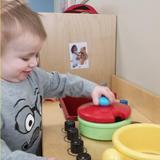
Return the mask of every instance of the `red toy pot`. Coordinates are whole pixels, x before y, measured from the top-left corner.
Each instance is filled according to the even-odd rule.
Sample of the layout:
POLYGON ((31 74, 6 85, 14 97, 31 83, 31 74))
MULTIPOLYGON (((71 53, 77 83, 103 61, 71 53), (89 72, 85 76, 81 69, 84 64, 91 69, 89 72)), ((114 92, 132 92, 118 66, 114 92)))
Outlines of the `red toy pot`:
POLYGON ((109 106, 98 106, 91 104, 93 103, 88 103, 83 105, 82 105, 78 108, 78 112, 79 128, 81 134, 89 138, 97 140, 112 140, 112 136, 115 131, 119 128, 123 126, 127 125, 131 123, 131 119, 129 118, 131 113, 131 110, 129 106, 125 104, 117 103, 110 104, 109 106))
POLYGON ((129 106, 128 105, 115 102, 116 103, 111 104, 107 106, 103 106, 95 105, 91 103, 89 103, 82 105, 78 108, 78 114, 81 119, 91 122, 100 123, 113 123, 119 121, 125 120, 126 119, 130 116, 131 112, 131 110, 129 106))

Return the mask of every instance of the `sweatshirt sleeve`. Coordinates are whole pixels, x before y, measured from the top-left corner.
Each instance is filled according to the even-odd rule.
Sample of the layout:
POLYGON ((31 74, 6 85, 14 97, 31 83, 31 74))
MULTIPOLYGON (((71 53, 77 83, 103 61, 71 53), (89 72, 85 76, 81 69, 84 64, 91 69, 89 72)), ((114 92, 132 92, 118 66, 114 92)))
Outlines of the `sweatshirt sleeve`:
POLYGON ((58 98, 66 96, 82 97, 82 96, 86 97, 90 97, 91 95, 91 93, 97 84, 81 77, 70 74, 61 74, 57 72, 53 72, 49 73, 42 70, 43 69, 36 68, 36 72, 35 70, 34 75, 35 76, 43 93, 45 98, 57 97, 58 98))
MULTIPOLYGON (((12 151, 10 149, 4 140, 2 138, 0 139, 1 145, 0 143, 1 147, 1 152, 0 156, 1 154, 1 159, 4 160, 47 160, 47 158, 43 157, 37 156, 33 154, 18 150, 12 151)), ((2 120, 1 122, 0 129, 2 128, 2 120)))
POLYGON ((5 142, 5 140, 4 142, 1 138, 1 156, 2 160, 47 160, 47 158, 34 155, 35 154, 28 153, 18 150, 12 152, 9 148, 5 142))

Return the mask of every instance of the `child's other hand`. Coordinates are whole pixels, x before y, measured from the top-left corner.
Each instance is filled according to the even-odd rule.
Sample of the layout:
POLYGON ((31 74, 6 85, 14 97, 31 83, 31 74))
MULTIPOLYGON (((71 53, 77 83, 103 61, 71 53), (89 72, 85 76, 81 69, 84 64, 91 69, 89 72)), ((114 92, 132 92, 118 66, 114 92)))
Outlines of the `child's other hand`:
POLYGON ((111 90, 107 87, 101 86, 96 86, 92 92, 91 96, 92 96, 93 103, 96 105, 100 104, 99 103, 99 98, 102 96, 104 96, 108 98, 111 104, 112 103, 115 101, 115 97, 111 90))

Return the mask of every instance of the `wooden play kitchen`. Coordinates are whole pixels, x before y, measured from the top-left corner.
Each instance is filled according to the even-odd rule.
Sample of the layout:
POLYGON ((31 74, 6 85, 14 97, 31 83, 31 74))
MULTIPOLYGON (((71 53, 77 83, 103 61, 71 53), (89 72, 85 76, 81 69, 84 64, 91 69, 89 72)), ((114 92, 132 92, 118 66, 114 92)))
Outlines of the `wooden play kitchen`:
MULTIPOLYGON (((160 97, 149 92, 115 75, 115 65, 116 24, 116 16, 112 15, 96 14, 97 15, 81 14, 65 14, 43 13, 42 20, 48 35, 48 37, 40 56, 40 63, 41 67, 48 71, 56 70, 63 73, 69 72, 83 77, 93 81, 99 84, 106 82, 109 87, 118 95, 118 99, 127 99, 133 111, 129 117, 134 121, 142 123, 160 123, 159 112, 160 114, 160 97), (70 42, 87 42, 88 52, 90 67, 83 70, 71 70, 68 51, 68 46, 70 42)), ((68 104, 66 104, 67 99, 63 99, 63 101, 57 102, 48 101, 44 102, 43 111, 43 155, 47 157, 57 157, 63 160, 75 160, 76 158, 68 154, 69 144, 64 141, 65 132, 62 132, 64 126, 64 121, 67 119, 77 120, 77 115, 76 106, 80 106, 79 103, 69 100, 73 104, 67 109, 63 107, 68 104), (59 105, 60 102, 61 108, 59 105)), ((93 160, 101 160, 105 150, 112 148, 116 145, 110 140, 95 140, 99 137, 91 137, 88 132, 84 134, 82 130, 81 133, 86 135, 81 137, 84 142, 84 145, 93 160)), ((80 105, 91 102, 91 99, 82 99, 83 103, 80 105)), ((79 116, 84 121, 90 123, 94 123, 96 122, 91 122, 79 116)), ((76 127, 78 128, 80 122, 76 121, 76 127)), ((159 149, 159 140, 155 141, 159 149)), ((130 126, 130 124, 123 126, 125 127, 130 126)), ((123 155, 123 151, 121 152, 119 154, 123 155)), ((122 127, 115 132, 118 132, 122 127)), ((115 148, 118 153, 117 147, 115 148)), ((123 121, 114 123, 120 123, 123 121)), ((150 160, 154 159, 146 159, 150 160)))
MULTIPOLYGON (((76 160, 74 156, 69 155, 67 151, 69 147, 69 144, 64 141, 64 138, 65 134, 61 131, 64 127, 64 122, 66 119, 66 117, 76 120, 76 118, 73 110, 70 116, 66 111, 66 115, 64 116, 63 106, 59 107, 59 102, 45 101, 43 109, 43 155, 49 157, 53 156, 58 157, 61 159, 74 160, 76 160), (60 148, 56 146, 60 146, 62 148, 60 148)), ((84 145, 88 152, 91 156, 93 160, 102 160, 102 156, 107 149, 111 150, 110 154, 111 153, 119 152, 118 153, 122 156, 123 154, 117 150, 118 149, 114 147, 114 152, 113 149, 113 144, 115 147, 114 140, 113 142, 108 140, 107 141, 101 140, 96 140, 82 136, 82 140, 84 141, 84 145)), ((141 122, 138 124, 145 123, 154 123, 142 114, 136 110, 134 105, 132 105, 132 113, 130 117, 131 117, 132 121, 137 122, 141 122)), ((154 141, 157 146, 158 149, 159 147, 159 141, 156 137, 157 141, 155 139, 154 141)), ((78 121, 76 121, 76 125, 78 129, 78 121)), ((88 99, 87 102, 83 102, 88 104, 89 100, 88 99)), ((126 132, 124 137, 129 137, 131 136, 126 136, 126 132)), ((128 125, 123 127, 131 126, 131 124, 128 125)), ((119 131, 122 127, 115 132, 115 133, 119 131)), ((157 128, 158 133, 159 133, 159 129, 157 128)), ((137 144, 138 140, 135 139, 137 144)), ((157 155, 159 151, 157 149, 157 155)), ((75 103, 74 103, 76 106, 76 101, 75 103)), ((133 86, 132 89, 133 91, 133 86)))
MULTIPOLYGON (((63 112, 67 108, 64 108, 64 103, 68 102, 67 97, 63 99, 63 103, 60 102, 61 106, 59 108, 59 102, 44 102, 43 113, 43 152, 44 156, 53 156, 61 158, 59 159, 75 160, 75 156, 70 156, 67 152, 69 145, 64 140, 64 133, 61 131, 64 126, 64 122, 67 118, 75 120, 77 116, 75 116, 76 111, 71 107, 77 106, 80 102, 75 101, 72 97, 69 101, 73 104, 69 107, 71 110, 63 112), (61 150, 60 148, 55 146, 61 146, 61 150)), ((158 111, 154 113, 152 117, 153 122, 143 114, 136 109, 145 109, 146 112, 149 108, 149 103, 146 103, 145 107, 139 104, 139 99, 143 93, 143 98, 147 97, 147 99, 141 99, 140 103, 141 102, 147 102, 151 101, 153 105, 152 106, 158 109, 160 108, 155 104, 160 104, 158 100, 160 99, 149 94, 145 92, 123 80, 119 78, 114 76, 113 79, 113 88, 115 92, 119 95, 123 95, 123 98, 129 99, 129 103, 132 107, 132 112, 130 116, 133 122, 140 122, 136 125, 147 123, 147 124, 151 123, 160 122, 158 118, 159 116, 158 111), (122 87, 125 88, 125 92, 121 92, 124 90, 120 90, 122 87), (133 97, 131 93, 135 93, 133 97), (139 95, 136 99, 135 95, 139 95), (137 106, 134 104, 138 104, 140 105, 137 106), (155 103, 153 101, 154 98, 155 103), (127 86, 127 88, 124 87, 127 86)), ((124 139, 122 142, 119 138, 115 139, 114 137, 121 137, 121 136, 113 136, 113 141, 96 140, 82 136, 84 142, 84 146, 86 147, 88 152, 91 156, 92 160, 102 160, 102 158, 109 158, 108 156, 120 155, 120 157, 124 157, 127 153, 118 149, 119 145, 116 144, 116 141, 123 145, 133 151, 133 146, 127 146, 128 139, 124 139), (106 153, 107 150, 107 155, 106 153)), ((147 135, 147 139, 151 139, 156 136, 153 133, 158 133, 156 139, 154 139, 154 145, 157 146, 148 145, 153 147, 152 152, 156 153, 158 158, 159 146, 159 139, 158 137, 160 130, 159 126, 155 128, 154 132, 152 128, 151 134, 145 129, 145 134, 139 133, 137 134, 142 136, 147 135)), ((116 131, 115 134, 119 135, 122 128, 122 138, 123 136, 128 137, 131 143, 135 142, 137 147, 139 141, 136 137, 134 142, 132 137, 136 130, 137 129, 132 130, 128 128, 123 131, 122 127, 116 131), (129 135, 128 133, 133 133, 129 135), (130 130, 130 132, 128 131, 126 130, 130 130)), ((91 102, 91 99, 83 99, 79 100, 84 103, 83 104, 91 102)), ((141 151, 138 149, 136 149, 136 153, 141 151)), ((78 120, 75 125, 78 127, 78 120)), ((152 151, 150 147, 148 153, 152 151)), ((145 150, 148 148, 143 148, 143 152, 145 150)), ((128 125, 124 127, 131 126, 132 124, 128 125)), ((137 138, 140 136, 135 135, 137 138)), ((118 159, 121 160, 127 160, 125 159, 118 159)), ((130 159, 132 160, 134 159, 129 157, 130 159)), ((152 160, 151 158, 146 160, 152 160)), ((142 142, 138 145, 143 144, 142 142)), ((147 113, 152 113, 151 111, 147 113)), ((145 142, 145 146, 147 146, 145 142)), ((135 159, 138 160, 140 159, 135 159)), ((160 159, 155 159, 158 160, 160 159)))
MULTIPOLYGON (((66 120, 64 117, 63 107, 59 108, 59 102, 46 101, 44 104, 43 111, 43 155, 46 156, 53 156, 58 157, 62 159, 75 160, 76 157, 74 156, 69 155, 67 151, 70 147, 69 144, 64 141, 65 134, 61 131, 64 127, 64 123, 66 120), (59 147, 56 146, 61 146, 61 150, 59 147)), ((118 149, 118 144, 116 147, 116 141, 120 141, 114 138, 118 136, 113 136, 113 145, 110 140, 96 140, 92 138, 88 138, 85 136, 81 137, 84 143, 84 147, 87 148, 87 151, 90 155, 92 160, 98 160, 98 159, 109 160, 111 160, 107 158, 113 157, 118 154, 120 157, 125 156, 124 151, 122 151, 118 149)), ((151 122, 146 118, 142 116, 144 115, 139 114, 133 107, 132 109, 132 113, 131 117, 132 121, 147 122, 151 122)), ((128 138, 133 140, 132 137, 134 133, 135 129, 131 130, 129 131, 131 132, 125 131, 122 135, 122 137, 128 137, 128 138), (127 134, 132 133, 131 136, 127 134)), ((154 150, 154 154, 159 152, 159 141, 156 137, 153 144, 157 145, 156 146, 156 150, 153 146, 152 150, 152 154, 154 150)), ((153 133, 157 132, 156 136, 152 134, 154 138, 155 137, 160 135, 159 133, 160 129, 160 128, 157 127, 154 131, 153 133)), ((117 130, 114 134, 115 135, 119 135, 119 131, 124 128, 122 127, 121 128, 117 130)), ((124 143, 122 140, 122 146, 128 142, 128 139, 124 139, 124 143)), ((135 139, 135 140, 136 146, 139 144, 136 142, 140 140, 135 139)), ((71 119, 75 119, 75 115, 74 117, 72 113, 71 119)), ((76 123, 77 129, 79 124, 76 120, 76 123)), ((130 126, 133 124, 131 124, 124 126, 125 127, 130 126)), ((118 159, 121 160, 129 160, 127 159, 118 159)), ((147 132, 145 129, 145 133, 147 132)), ((139 133, 137 134, 141 134, 143 133, 139 133)), ((158 160, 160 159, 156 159, 154 160, 158 160)), ((133 143, 132 140, 131 143, 133 143)), ((137 135, 135 136, 138 137, 137 135)), ((138 160, 140 159, 135 159, 138 160)))

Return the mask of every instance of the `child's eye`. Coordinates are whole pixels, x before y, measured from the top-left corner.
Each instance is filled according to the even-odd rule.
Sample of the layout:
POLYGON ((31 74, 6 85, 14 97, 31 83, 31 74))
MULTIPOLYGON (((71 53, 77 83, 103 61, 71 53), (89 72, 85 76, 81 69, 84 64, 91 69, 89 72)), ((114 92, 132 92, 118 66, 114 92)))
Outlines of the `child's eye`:
POLYGON ((39 58, 39 53, 31 53, 31 55, 25 57, 21 57, 22 60, 24 61, 28 61, 32 58, 34 57, 35 58, 39 58))
POLYGON ((28 58, 20 58, 24 61, 28 61, 30 59, 28 58))
POLYGON ((37 58, 39 58, 39 54, 37 52, 36 57, 37 58))

